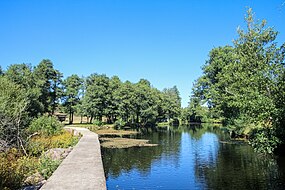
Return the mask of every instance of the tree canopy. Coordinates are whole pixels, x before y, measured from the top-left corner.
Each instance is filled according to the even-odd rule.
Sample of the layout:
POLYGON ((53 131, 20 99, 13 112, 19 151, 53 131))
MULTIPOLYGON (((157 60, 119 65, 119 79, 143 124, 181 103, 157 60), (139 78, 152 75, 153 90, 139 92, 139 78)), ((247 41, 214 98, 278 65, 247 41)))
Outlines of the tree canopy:
POLYGON ((193 95, 201 100, 201 102, 206 102, 213 117, 222 118, 224 122, 233 126, 234 130, 240 133, 249 134, 253 145, 256 145, 255 141, 259 141, 259 146, 264 142, 264 151, 271 152, 277 147, 277 142, 281 142, 283 134, 284 122, 284 108, 285 103, 284 98, 284 77, 285 69, 284 65, 285 51, 285 44, 278 46, 276 39, 278 32, 272 28, 266 26, 266 20, 256 21, 253 14, 252 9, 248 9, 245 19, 247 26, 246 30, 238 29, 238 37, 234 42, 232 46, 225 46, 212 49, 209 55, 209 59, 203 67, 203 74, 196 82, 193 89, 193 95), (272 135, 259 135, 264 133, 272 135))

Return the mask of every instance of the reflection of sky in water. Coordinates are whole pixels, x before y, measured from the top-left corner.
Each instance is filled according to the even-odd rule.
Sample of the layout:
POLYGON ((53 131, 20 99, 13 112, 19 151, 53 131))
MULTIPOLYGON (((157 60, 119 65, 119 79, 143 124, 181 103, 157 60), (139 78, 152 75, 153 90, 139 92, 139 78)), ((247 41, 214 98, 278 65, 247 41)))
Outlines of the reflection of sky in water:
MULTIPOLYGON (((284 176, 279 170, 275 160, 262 157, 258 157, 258 154, 254 153, 249 146, 230 144, 220 144, 219 139, 217 134, 209 132, 197 133, 192 131, 188 132, 176 133, 176 135, 170 134, 166 135, 159 139, 160 147, 158 154, 150 154, 154 156, 145 166, 140 168, 137 164, 133 164, 131 168, 127 170, 121 169, 118 177, 110 175, 107 180, 107 184, 108 190, 116 190, 123 189, 128 190, 135 189, 142 190, 146 189, 153 190, 180 190, 205 189, 284 189, 284 176)), ((148 152, 156 148, 150 146, 148 151, 141 151, 147 149, 136 149, 139 156, 133 157, 133 152, 126 151, 126 159, 122 164, 127 163, 132 159, 136 159, 137 163, 149 156, 148 152)))
MULTIPOLYGON (((179 189, 204 189, 205 187, 204 183, 196 178, 195 171, 196 160, 199 159, 202 163, 209 164, 215 162, 218 148, 218 139, 216 135, 211 133, 206 133, 198 140, 193 139, 189 133, 182 133, 179 149, 176 152, 172 150, 167 149, 163 152, 161 156, 154 160, 151 165, 149 171, 140 171, 137 169, 133 169, 129 172, 123 171, 120 176, 116 178, 109 176, 107 184, 109 189, 179 189)), ((172 143, 176 143, 175 141, 172 143)))
POLYGON ((191 151, 193 156, 195 156, 195 158, 197 161, 198 159, 200 164, 211 165, 215 163, 216 163, 217 156, 219 147, 219 140, 216 134, 205 132, 199 140, 192 140, 192 147, 191 151))

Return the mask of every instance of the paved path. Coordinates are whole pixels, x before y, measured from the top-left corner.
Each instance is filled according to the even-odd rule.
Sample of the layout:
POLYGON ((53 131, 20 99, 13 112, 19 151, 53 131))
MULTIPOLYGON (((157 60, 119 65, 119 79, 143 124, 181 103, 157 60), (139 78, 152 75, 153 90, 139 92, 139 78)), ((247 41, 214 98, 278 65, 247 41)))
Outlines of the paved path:
POLYGON ((83 136, 78 143, 67 157, 63 161, 57 169, 40 190, 89 190, 106 190, 106 182, 103 167, 101 155, 100 144, 98 139, 98 135, 84 128, 68 127, 66 128, 71 128, 83 134, 83 136))

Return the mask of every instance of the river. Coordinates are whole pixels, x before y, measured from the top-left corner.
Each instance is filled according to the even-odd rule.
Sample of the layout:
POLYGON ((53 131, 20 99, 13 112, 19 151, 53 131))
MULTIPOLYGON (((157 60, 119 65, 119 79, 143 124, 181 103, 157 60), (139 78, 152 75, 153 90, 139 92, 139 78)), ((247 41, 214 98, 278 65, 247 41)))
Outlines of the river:
POLYGON ((228 143, 229 137, 220 127, 208 126, 187 126, 189 127, 170 128, 166 129, 146 130, 136 138, 149 139, 151 143, 158 143, 157 147, 148 147, 121 149, 106 149, 102 148, 103 161, 108 190, 175 190, 208 189, 240 189, 285 189, 285 161, 284 157, 273 157, 261 155, 253 151, 251 147, 243 143, 228 143))

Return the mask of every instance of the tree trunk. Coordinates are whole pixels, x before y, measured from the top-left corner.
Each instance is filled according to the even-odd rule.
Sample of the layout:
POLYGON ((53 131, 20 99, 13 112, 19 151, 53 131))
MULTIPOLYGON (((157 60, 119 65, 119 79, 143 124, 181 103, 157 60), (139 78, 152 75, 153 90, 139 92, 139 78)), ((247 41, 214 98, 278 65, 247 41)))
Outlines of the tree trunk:
POLYGON ((72 124, 72 110, 70 108, 69 113, 69 124, 72 124))
POLYGON ((72 117, 71 115, 72 122, 73 124, 74 118, 74 112, 72 112, 72 117))

